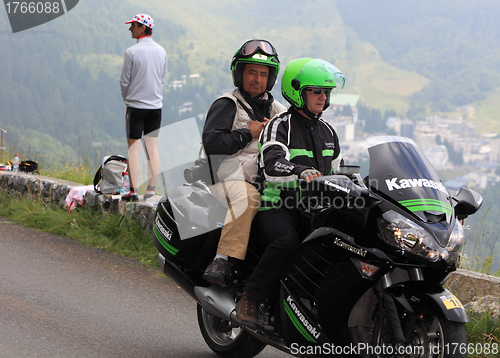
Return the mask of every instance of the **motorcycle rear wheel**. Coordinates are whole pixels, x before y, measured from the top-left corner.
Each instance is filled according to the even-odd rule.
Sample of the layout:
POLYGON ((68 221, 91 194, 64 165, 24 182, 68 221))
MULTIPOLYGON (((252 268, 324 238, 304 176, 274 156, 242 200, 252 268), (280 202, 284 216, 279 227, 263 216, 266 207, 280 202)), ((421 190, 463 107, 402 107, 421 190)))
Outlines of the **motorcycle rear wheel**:
POLYGON ((266 346, 266 344, 258 340, 241 328, 236 326, 232 323, 211 315, 204 310, 200 305, 197 305, 197 309, 198 323, 203 337, 208 346, 217 354, 222 357, 229 358, 251 358, 259 354, 266 346))
MULTIPOLYGON (((466 338, 465 323, 452 322, 440 317, 432 316, 422 316, 416 323, 414 327, 412 344, 404 354, 394 354, 395 351, 389 352, 389 350, 397 346, 396 341, 393 336, 391 327, 384 316, 379 314, 374 328, 372 344, 372 348, 379 351, 374 353, 370 357, 375 358, 397 357, 402 358, 466 358, 466 338), (390 347, 392 348, 381 349, 380 347, 390 347), (421 347, 424 349, 414 348, 416 347, 421 347)), ((406 348, 400 347, 404 350, 406 348)))

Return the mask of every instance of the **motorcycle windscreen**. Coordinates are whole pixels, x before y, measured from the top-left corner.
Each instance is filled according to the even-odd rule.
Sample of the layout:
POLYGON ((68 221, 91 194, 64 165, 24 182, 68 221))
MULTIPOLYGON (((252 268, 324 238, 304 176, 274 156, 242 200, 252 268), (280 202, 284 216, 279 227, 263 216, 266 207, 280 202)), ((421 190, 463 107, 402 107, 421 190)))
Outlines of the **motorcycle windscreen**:
POLYGON ((450 224, 453 211, 451 204, 451 199, 447 189, 431 164, 417 145, 410 138, 385 136, 368 138, 369 147, 368 148, 370 160, 369 177, 369 185, 397 202, 403 207, 417 215, 425 222, 441 222, 445 220, 450 224))

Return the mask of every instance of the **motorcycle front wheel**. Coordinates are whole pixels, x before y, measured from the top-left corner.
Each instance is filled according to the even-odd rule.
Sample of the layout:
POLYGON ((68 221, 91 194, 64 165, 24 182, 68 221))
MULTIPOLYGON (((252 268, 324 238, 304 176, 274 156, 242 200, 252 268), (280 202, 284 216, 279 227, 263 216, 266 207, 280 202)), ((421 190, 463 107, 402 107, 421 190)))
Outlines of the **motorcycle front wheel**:
POLYGON ((259 354, 266 346, 266 344, 258 340, 242 329, 233 323, 211 315, 204 310, 200 305, 197 305, 197 309, 198 323, 203 337, 208 346, 217 354, 222 357, 231 358, 250 358, 259 354))
POLYGON ((390 357, 407 358, 466 358, 466 340, 465 323, 452 322, 440 317, 432 316, 419 316, 413 329, 413 336, 411 344, 406 347, 401 346, 396 340, 393 335, 391 327, 385 316, 379 314, 376 319, 372 342, 371 353, 371 358, 386 358, 390 357))

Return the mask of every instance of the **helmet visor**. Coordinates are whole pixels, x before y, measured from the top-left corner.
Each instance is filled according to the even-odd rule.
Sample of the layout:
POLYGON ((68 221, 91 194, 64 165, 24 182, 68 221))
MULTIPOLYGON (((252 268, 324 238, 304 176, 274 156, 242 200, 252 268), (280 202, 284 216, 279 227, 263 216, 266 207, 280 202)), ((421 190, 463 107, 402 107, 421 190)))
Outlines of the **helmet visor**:
POLYGON ((250 40, 241 47, 240 54, 244 56, 251 56, 257 53, 261 53, 270 56, 277 56, 276 50, 274 48, 268 41, 264 40, 250 40))
POLYGON ((336 67, 331 64, 328 63, 327 65, 332 73, 334 74, 336 85, 337 88, 343 89, 345 85, 345 79, 341 71, 336 67))

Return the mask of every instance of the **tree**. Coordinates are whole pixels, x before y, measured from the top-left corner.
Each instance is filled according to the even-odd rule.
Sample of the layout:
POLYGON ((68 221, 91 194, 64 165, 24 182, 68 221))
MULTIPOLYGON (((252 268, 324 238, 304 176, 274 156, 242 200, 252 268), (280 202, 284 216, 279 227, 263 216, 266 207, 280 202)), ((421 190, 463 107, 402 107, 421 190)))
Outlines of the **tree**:
POLYGON ((445 139, 443 143, 446 147, 448 152, 449 160, 453 163, 457 165, 461 165, 464 163, 462 150, 458 150, 458 151, 454 149, 452 143, 451 143, 447 141, 445 139))
POLYGON ((351 107, 349 105, 345 105, 342 110, 340 114, 340 116, 345 116, 352 117, 353 115, 353 113, 351 107))
POLYGON ((413 102, 415 103, 412 103, 406 114, 406 115, 409 119, 416 120, 425 120, 426 113, 426 109, 423 105, 413 102))
POLYGON ((391 117, 397 117, 397 114, 395 110, 390 109, 386 109, 386 111, 384 113, 384 119, 386 119, 386 120, 391 117))
POLYGON ((369 133, 377 133, 385 131, 385 123, 382 117, 380 110, 375 108, 372 108, 362 103, 358 108, 358 118, 365 121, 365 131, 369 133))

